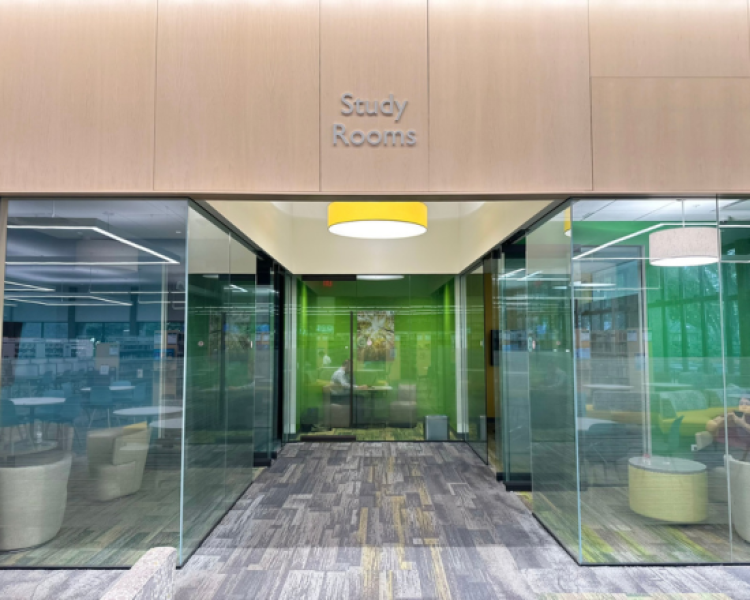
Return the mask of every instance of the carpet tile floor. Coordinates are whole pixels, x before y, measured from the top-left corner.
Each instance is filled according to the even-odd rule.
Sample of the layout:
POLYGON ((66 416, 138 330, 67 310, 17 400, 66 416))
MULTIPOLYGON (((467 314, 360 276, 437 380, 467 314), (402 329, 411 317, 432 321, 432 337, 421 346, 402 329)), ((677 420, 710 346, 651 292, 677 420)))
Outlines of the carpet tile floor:
MULTIPOLYGON (((750 600, 750 567, 579 567, 538 524, 520 498, 495 481, 494 472, 481 462, 466 444, 388 443, 304 443, 287 445, 273 466, 264 471, 176 576, 176 600, 271 599, 430 599, 627 600, 750 600)), ((0 599, 97 598, 120 573, 109 571, 0 571, 0 599)))

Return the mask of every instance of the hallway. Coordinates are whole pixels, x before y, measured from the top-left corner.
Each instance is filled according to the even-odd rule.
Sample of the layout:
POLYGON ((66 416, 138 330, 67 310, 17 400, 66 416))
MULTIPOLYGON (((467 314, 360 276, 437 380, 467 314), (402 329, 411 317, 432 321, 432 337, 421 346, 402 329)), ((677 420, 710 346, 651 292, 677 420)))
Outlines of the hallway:
POLYGON ((672 568, 578 567, 535 520, 517 496, 507 492, 465 444, 387 443, 317 444, 305 443, 287 445, 276 463, 265 471, 177 575, 177 600, 260 598, 306 599, 391 598, 410 599, 573 598, 557 594, 599 593, 598 599, 619 598, 607 594, 635 594, 644 599, 651 593, 689 594, 714 594, 710 598, 750 598, 750 567, 684 567, 672 568))

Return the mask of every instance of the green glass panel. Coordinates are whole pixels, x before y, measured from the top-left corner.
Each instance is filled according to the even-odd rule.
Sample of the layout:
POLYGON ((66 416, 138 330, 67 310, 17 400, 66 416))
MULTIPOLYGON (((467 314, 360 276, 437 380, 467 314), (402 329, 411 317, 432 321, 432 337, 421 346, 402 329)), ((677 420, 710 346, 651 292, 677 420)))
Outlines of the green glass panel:
POLYGON ((719 271, 716 264, 689 266, 657 266, 650 263, 649 234, 680 227, 706 226, 715 219, 715 200, 677 201, 640 201, 618 200, 612 202, 580 201, 573 204, 572 217, 575 347, 578 454, 580 493, 581 560, 585 563, 711 563, 732 560, 727 496, 723 426, 714 426, 713 419, 725 415, 719 271))
MULTIPOLYGON (((556 218, 544 223, 530 233, 527 238, 527 271, 523 279, 527 287, 528 305, 526 324, 528 339, 533 502, 534 512, 574 556, 579 557, 578 485, 576 443, 576 415, 573 381, 573 334, 571 324, 571 239, 565 235, 562 218, 556 218)), ((601 314, 596 314, 597 322, 601 322, 601 314)))

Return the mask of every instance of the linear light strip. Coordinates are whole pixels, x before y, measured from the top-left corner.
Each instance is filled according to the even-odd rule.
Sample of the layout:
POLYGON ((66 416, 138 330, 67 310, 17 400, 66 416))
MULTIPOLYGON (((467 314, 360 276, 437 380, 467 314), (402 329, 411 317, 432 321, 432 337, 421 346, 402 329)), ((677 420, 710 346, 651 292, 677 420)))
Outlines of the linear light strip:
POLYGON ((162 262, 124 261, 108 262, 78 261, 6 261, 6 264, 14 266, 66 266, 70 265, 77 266, 127 266, 152 265, 173 264, 162 262))
POLYGON ((41 298, 45 299, 54 298, 70 298, 93 299, 106 303, 127 306, 131 306, 131 303, 128 303, 110 299, 102 298, 91 295, 82 295, 78 296, 70 294, 58 295, 50 295, 46 294, 44 295, 25 295, 21 297, 17 296, 5 296, 6 299, 17 300, 25 300, 29 298, 41 298))
MULTIPOLYGON (((578 260, 603 249, 654 230, 663 227, 671 226, 672 227, 679 227, 680 223, 660 223, 625 236, 612 240, 578 255, 572 257, 572 260, 578 260)), ((716 225, 716 223, 690 222, 690 224, 685 223, 681 226, 707 226, 716 225)))
POLYGON ((120 295, 141 294, 165 295, 169 293, 182 293, 182 292, 175 291, 114 291, 89 290, 90 292, 98 294, 120 295))
MULTIPOLYGON (((6 280, 4 283, 6 285, 12 285, 21 287, 28 288, 32 291, 55 291, 54 288, 46 288, 38 286, 33 285, 14 282, 6 280)), ((25 290, 8 290, 10 291, 19 292, 25 290)))
MULTIPOLYGON (((56 307, 69 306, 73 306, 77 307, 84 306, 100 307, 104 306, 108 306, 107 304, 95 303, 63 303, 65 302, 57 303, 53 303, 30 300, 23 299, 19 298, 13 298, 13 300, 17 302, 28 303, 39 305, 56 307)), ((5 304, 6 307, 11 305, 5 304)))
MULTIPOLYGON (((168 263, 175 264, 179 264, 177 261, 146 247, 95 226, 72 226, 53 225, 49 226, 27 225, 7 225, 8 229, 50 230, 81 230, 83 229, 97 232, 105 236, 162 259, 168 263)), ((25 264, 23 263, 13 263, 16 264, 25 264)))

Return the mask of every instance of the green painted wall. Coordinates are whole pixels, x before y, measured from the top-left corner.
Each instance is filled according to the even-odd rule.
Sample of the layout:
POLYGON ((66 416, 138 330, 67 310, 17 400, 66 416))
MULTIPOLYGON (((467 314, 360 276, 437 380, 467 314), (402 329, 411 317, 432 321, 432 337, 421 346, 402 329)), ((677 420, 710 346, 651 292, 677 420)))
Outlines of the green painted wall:
MULTIPOLYGON (((297 424, 298 430, 308 409, 320 409, 322 402, 322 387, 328 383, 331 375, 350 355, 350 325, 353 317, 356 344, 356 316, 359 311, 394 311, 395 353, 391 360, 362 364, 355 359, 355 385, 358 370, 378 371, 375 382, 385 382, 393 388, 387 401, 398 400, 398 384, 417 384, 417 415, 420 420, 427 414, 448 414, 451 427, 455 429, 456 414, 455 339, 455 285, 453 276, 416 275, 392 282, 298 282, 298 299, 297 424), (331 360, 331 367, 323 367, 320 354, 322 349, 331 360)), ((374 376, 367 375, 368 382, 374 376)))

